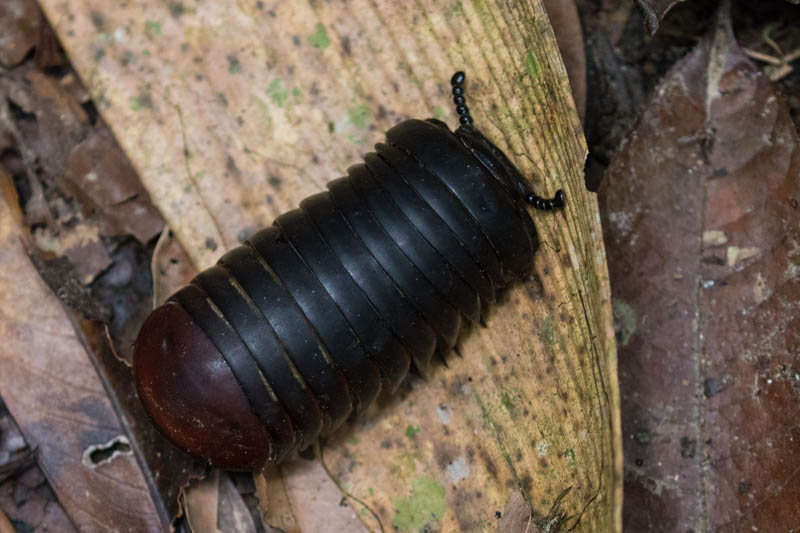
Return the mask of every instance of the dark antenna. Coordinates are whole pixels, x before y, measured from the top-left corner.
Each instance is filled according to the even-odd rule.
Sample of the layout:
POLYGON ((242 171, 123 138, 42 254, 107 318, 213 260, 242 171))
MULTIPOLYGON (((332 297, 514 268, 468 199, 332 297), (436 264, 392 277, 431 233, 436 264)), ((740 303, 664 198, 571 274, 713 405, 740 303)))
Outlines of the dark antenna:
MULTIPOLYGON (((466 103, 464 84, 466 77, 464 71, 458 71, 451 77, 451 82, 453 97, 453 101, 456 106, 455 110, 459 116, 459 120, 462 126, 468 128, 472 128, 473 121, 466 103)), ((535 209, 545 211, 563 208, 565 204, 565 195, 563 190, 558 190, 553 198, 542 198, 529 190, 524 196, 526 204, 530 205, 535 209)))
POLYGON ((462 71, 458 71, 452 76, 451 81, 453 97, 453 101, 456 106, 456 111, 459 116, 460 123, 464 126, 472 126, 473 121, 466 103, 463 86, 465 79, 465 73, 462 71))

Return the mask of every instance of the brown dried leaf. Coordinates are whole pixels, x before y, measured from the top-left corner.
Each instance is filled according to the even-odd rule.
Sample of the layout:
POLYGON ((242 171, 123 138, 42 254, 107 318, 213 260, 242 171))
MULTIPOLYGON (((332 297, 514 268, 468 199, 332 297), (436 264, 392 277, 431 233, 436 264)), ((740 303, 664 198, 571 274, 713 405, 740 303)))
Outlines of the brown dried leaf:
POLYGON ((72 186, 70 190, 81 202, 82 208, 98 212, 104 235, 133 235, 140 243, 146 243, 163 229, 163 220, 158 212, 153 206, 134 169, 103 123, 90 130, 87 138, 71 150, 66 163, 65 178, 72 186))
POLYGON ((46 166, 52 175, 60 175, 69 150, 79 141, 85 138, 89 125, 89 119, 84 109, 71 93, 63 89, 54 78, 48 76, 38 71, 32 71, 27 74, 26 78, 30 85, 30 92, 29 97, 24 99, 26 109, 36 115, 39 130, 42 134, 40 139, 43 144, 43 153, 48 154, 51 160, 50 164, 46 166))
POLYGON ((0 533, 16 533, 11 523, 4 512, 0 509, 0 533))
POLYGON ((39 36, 35 51, 34 60, 35 64, 38 69, 43 71, 49 68, 62 66, 68 62, 61 49, 56 35, 52 28, 45 18, 41 17, 39 36))
POLYGON ((32 466, 13 479, 0 483, 0 533, 5 533, 3 518, 12 520, 17 528, 10 528, 7 532, 24 531, 70 533, 77 532, 77 530, 65 513, 64 509, 55 499, 55 495, 50 491, 46 480, 37 466, 32 466), (2 512, 7 513, 8 518, 2 512))
POLYGON ((49 176, 57 180, 63 175, 66 160, 72 148, 86 137, 90 128, 87 115, 81 104, 74 89, 69 83, 70 76, 63 78, 67 83, 62 86, 60 80, 33 69, 32 63, 26 63, 0 78, 0 90, 8 101, 18 107, 21 112, 12 114, 6 109, 2 109, 3 126, 13 133, 15 143, 21 151, 28 174, 34 174, 41 169, 49 176))
POLYGON ((0 415, 0 484, 33 461, 35 452, 28 447, 19 429, 13 420, 8 414, 0 415))
POLYGON ((0 345, 0 394, 29 444, 38 449, 38 462, 67 513, 78 528, 86 531, 130 528, 143 531, 159 530, 161 524, 143 476, 135 458, 129 453, 114 456, 109 462, 90 468, 83 464, 84 455, 91 445, 103 445, 124 434, 124 430, 61 304, 39 277, 24 251, 21 241, 22 228, 11 215, 16 199, 7 197, 4 191, 0 214, 0 337, 4 341, 0 345))
POLYGON ((32 235, 32 240, 36 248, 46 259, 55 260, 62 258, 67 258, 66 266, 74 270, 77 279, 84 285, 90 284, 100 272, 104 271, 111 263, 111 259, 100 237, 99 228, 93 223, 81 219, 77 224, 73 214, 69 214, 65 217, 61 217, 56 222, 55 227, 48 226, 35 228, 32 235))
POLYGON ((52 258, 66 257, 77 272, 82 283, 88 283, 111 264, 111 260, 100 238, 100 230, 96 221, 87 218, 77 211, 70 199, 59 196, 53 198, 52 186, 48 189, 51 195, 46 199, 44 193, 45 185, 61 179, 67 157, 72 148, 84 138, 89 131, 88 118, 79 101, 55 79, 30 69, 30 64, 26 64, 0 79, 0 92, 5 93, 9 103, 2 101, 0 115, 13 151, 19 151, 16 171, 24 177, 31 191, 31 196, 25 207, 27 223, 38 225, 34 232, 34 241, 37 247, 52 258), (23 113, 12 113, 9 108, 12 103, 19 107, 23 113), (43 169, 45 176, 38 176, 43 169))
POLYGON ((32 48, 37 44, 39 37, 39 28, 41 16, 37 3, 33 0, 4 0, 0 4, 0 27, 3 31, 0 35, 0 65, 11 67, 21 62, 32 48))
POLYGON ((732 34, 728 8, 722 7, 716 29, 669 73, 611 166, 600 194, 619 344, 626 472, 625 522, 631 530, 707 531, 716 529, 790 531, 800 522, 800 426, 796 425, 800 396, 800 175, 800 143, 782 96, 763 73, 744 56, 732 34))

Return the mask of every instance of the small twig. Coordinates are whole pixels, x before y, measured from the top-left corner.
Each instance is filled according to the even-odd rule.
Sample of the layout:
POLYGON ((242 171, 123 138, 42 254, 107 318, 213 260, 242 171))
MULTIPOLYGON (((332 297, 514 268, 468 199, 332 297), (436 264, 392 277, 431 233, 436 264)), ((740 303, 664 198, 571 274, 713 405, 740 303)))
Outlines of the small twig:
POLYGON ((788 64, 784 64, 773 68, 767 67, 765 71, 769 78, 772 82, 778 81, 786 76, 793 71, 793 67, 788 64))
MULTIPOLYGON (((771 81, 778 81, 793 71, 793 67, 789 64, 800 58, 800 48, 786 54, 781 54, 781 56, 777 57, 747 48, 743 48, 744 53, 750 58, 767 63, 773 68, 768 67, 764 69, 771 81)), ((779 51, 780 49, 775 42, 775 46, 779 51)))
POLYGON ((783 57, 783 62, 786 63, 790 63, 798 59, 800 59, 800 48, 799 48, 787 54, 783 57))
POLYGON ((749 57, 753 59, 767 63, 778 66, 782 64, 782 62, 780 58, 754 50, 747 48, 743 48, 744 53, 749 57))
POLYGON ((793 71, 793 68, 790 63, 800 58, 800 48, 782 56, 780 65, 765 68, 765 71, 771 81, 778 81, 793 71))
POLYGON ((782 50, 778 43, 772 39, 770 35, 772 31, 778 24, 770 24, 766 26, 762 32, 762 37, 765 43, 775 50, 780 57, 784 55, 782 50))

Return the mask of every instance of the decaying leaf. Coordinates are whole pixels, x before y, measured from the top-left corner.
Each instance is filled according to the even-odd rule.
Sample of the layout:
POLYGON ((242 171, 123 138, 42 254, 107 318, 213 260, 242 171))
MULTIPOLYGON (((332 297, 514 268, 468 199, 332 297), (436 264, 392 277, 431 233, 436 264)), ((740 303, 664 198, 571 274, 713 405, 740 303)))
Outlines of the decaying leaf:
POLYGON ((95 469, 85 468, 80 460, 88 446, 109 442, 124 431, 62 305, 41 279, 25 253, 21 240, 23 232, 19 219, 11 215, 18 210, 15 198, 7 197, 9 187, 4 186, 0 215, 0 310, 3 314, 0 324, 0 368, 0 394, 29 444, 38 449, 37 460, 55 493, 74 524, 81 530, 107 530, 124 527, 144 531, 157 530, 162 522, 150 496, 146 481, 133 455, 120 455, 113 461, 95 469))
POLYGON ((10 521, 2 510, 0 510, 0 533, 14 533, 14 529, 10 521))
POLYGON ((90 212, 96 211, 105 235, 132 235, 141 243, 146 243, 163 229, 163 221, 151 203, 134 170, 104 124, 89 130, 88 137, 71 150, 66 162, 65 179, 71 185, 70 190, 81 202, 82 207, 90 212))
POLYGON ((34 0, 4 0, 0 5, 0 28, 4 28, 0 37, 0 65, 8 67, 18 64, 37 43, 39 39, 39 28, 41 16, 38 6, 34 0))
POLYGON ((0 484, 17 473, 25 467, 32 463, 35 455, 35 451, 30 449, 24 439, 16 424, 11 417, 7 413, 3 414, 4 409, 0 409, 0 484))
POLYGON ((792 530, 798 524, 800 429, 796 422, 800 398, 800 218, 800 143, 783 99, 764 74, 743 55, 732 33, 728 5, 723 4, 715 30, 675 67, 660 86, 609 169, 600 198, 609 258, 620 361, 626 476, 625 521, 630 530, 792 530))
POLYGON ((26 469, 16 473, 15 478, 0 482, 0 533, 13 533, 21 531, 49 531, 61 533, 72 533, 77 531, 53 493, 49 489, 48 484, 41 471, 36 465, 32 465, 26 469))

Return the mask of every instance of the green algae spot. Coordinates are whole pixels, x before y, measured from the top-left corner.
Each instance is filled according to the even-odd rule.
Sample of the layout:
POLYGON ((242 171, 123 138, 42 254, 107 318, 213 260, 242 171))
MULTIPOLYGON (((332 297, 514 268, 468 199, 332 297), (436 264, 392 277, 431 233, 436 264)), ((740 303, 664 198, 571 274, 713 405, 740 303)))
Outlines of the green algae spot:
POLYGON ((152 108, 153 104, 152 97, 150 91, 150 85, 146 84, 140 88, 138 94, 131 99, 131 110, 138 111, 144 108, 152 108))
POLYGON ((420 431, 420 427, 415 427, 411 425, 408 425, 405 431, 405 433, 406 437, 410 438, 414 438, 420 431))
POLYGON ((325 26, 321 23, 316 23, 315 29, 313 33, 309 35, 308 40, 309 44, 313 47, 317 49, 322 50, 326 49, 331 43, 330 39, 327 34, 325 26))
POLYGON ((464 16, 464 9, 461 0, 456 1, 452 2, 446 7, 444 11, 444 15, 449 18, 459 16, 464 16))
POLYGON ((539 72, 539 64, 534 55, 532 50, 527 53, 525 60, 525 64, 528 75, 533 79, 535 79, 539 72))
POLYGON ((235 55, 230 55, 227 57, 229 65, 229 74, 238 74, 241 70, 241 63, 235 55))
POLYGON ((491 17, 491 10, 494 4, 495 3, 490 4, 487 0, 472 0, 472 5, 476 12, 478 16, 483 22, 487 22, 491 17))
POLYGON ((553 346, 557 343, 551 317, 545 317, 542 323, 541 329, 544 342, 549 346, 553 346))
POLYGON ((367 137, 362 135, 357 136, 353 134, 349 134, 348 133, 347 138, 350 142, 354 144, 361 145, 365 144, 367 141, 367 137))
POLYGON ((612 311, 615 331, 618 342, 623 346, 627 346, 631 338, 635 333, 637 329, 636 315, 633 309, 626 303, 620 300, 612 300, 612 311))
POLYGON ((146 106, 143 103, 141 98, 137 95, 131 99, 131 110, 136 111, 142 110, 141 109, 146 106))
POLYGON ((434 479, 422 477, 412 480, 412 492, 409 498, 395 498, 394 502, 395 508, 395 515, 393 521, 394 526, 403 531, 408 531, 420 529, 428 523, 441 520, 446 511, 446 488, 434 479))
POLYGON ((267 93, 275 104, 279 107, 283 107, 285 102, 288 97, 288 92, 282 86, 282 82, 281 78, 277 78, 271 82, 267 88, 267 93))
POLYGON ((291 91, 294 98, 299 98, 301 94, 301 91, 298 87, 294 86, 291 91))
POLYGON ((351 445, 356 445, 360 442, 360 438, 354 435, 352 435, 348 438, 347 443, 351 445))
POLYGON ((506 392, 501 393, 501 404, 511 416, 515 416, 515 407, 512 401, 510 395, 506 392))
POLYGON ((436 106, 434 109, 434 118, 441 120, 445 117, 445 113, 444 109, 440 106, 436 106))
POLYGON ((370 497, 374 497, 375 493, 374 489, 370 487, 369 489, 368 487, 368 493, 370 497))
POLYGON ((148 20, 145 24, 148 31, 155 35, 162 35, 162 30, 161 24, 160 22, 148 20))
POLYGON ((370 118, 370 108, 365 104, 360 104, 360 105, 349 108, 347 112, 348 114, 348 122, 359 129, 366 129, 370 118))
POLYGON ((571 448, 567 448, 564 453, 565 453, 565 457, 567 458, 567 464, 570 466, 574 466, 576 465, 575 454, 574 450, 571 448))
POLYGON ((646 445, 651 442, 651 435, 649 430, 644 430, 638 431, 635 435, 635 439, 638 444, 646 445))

